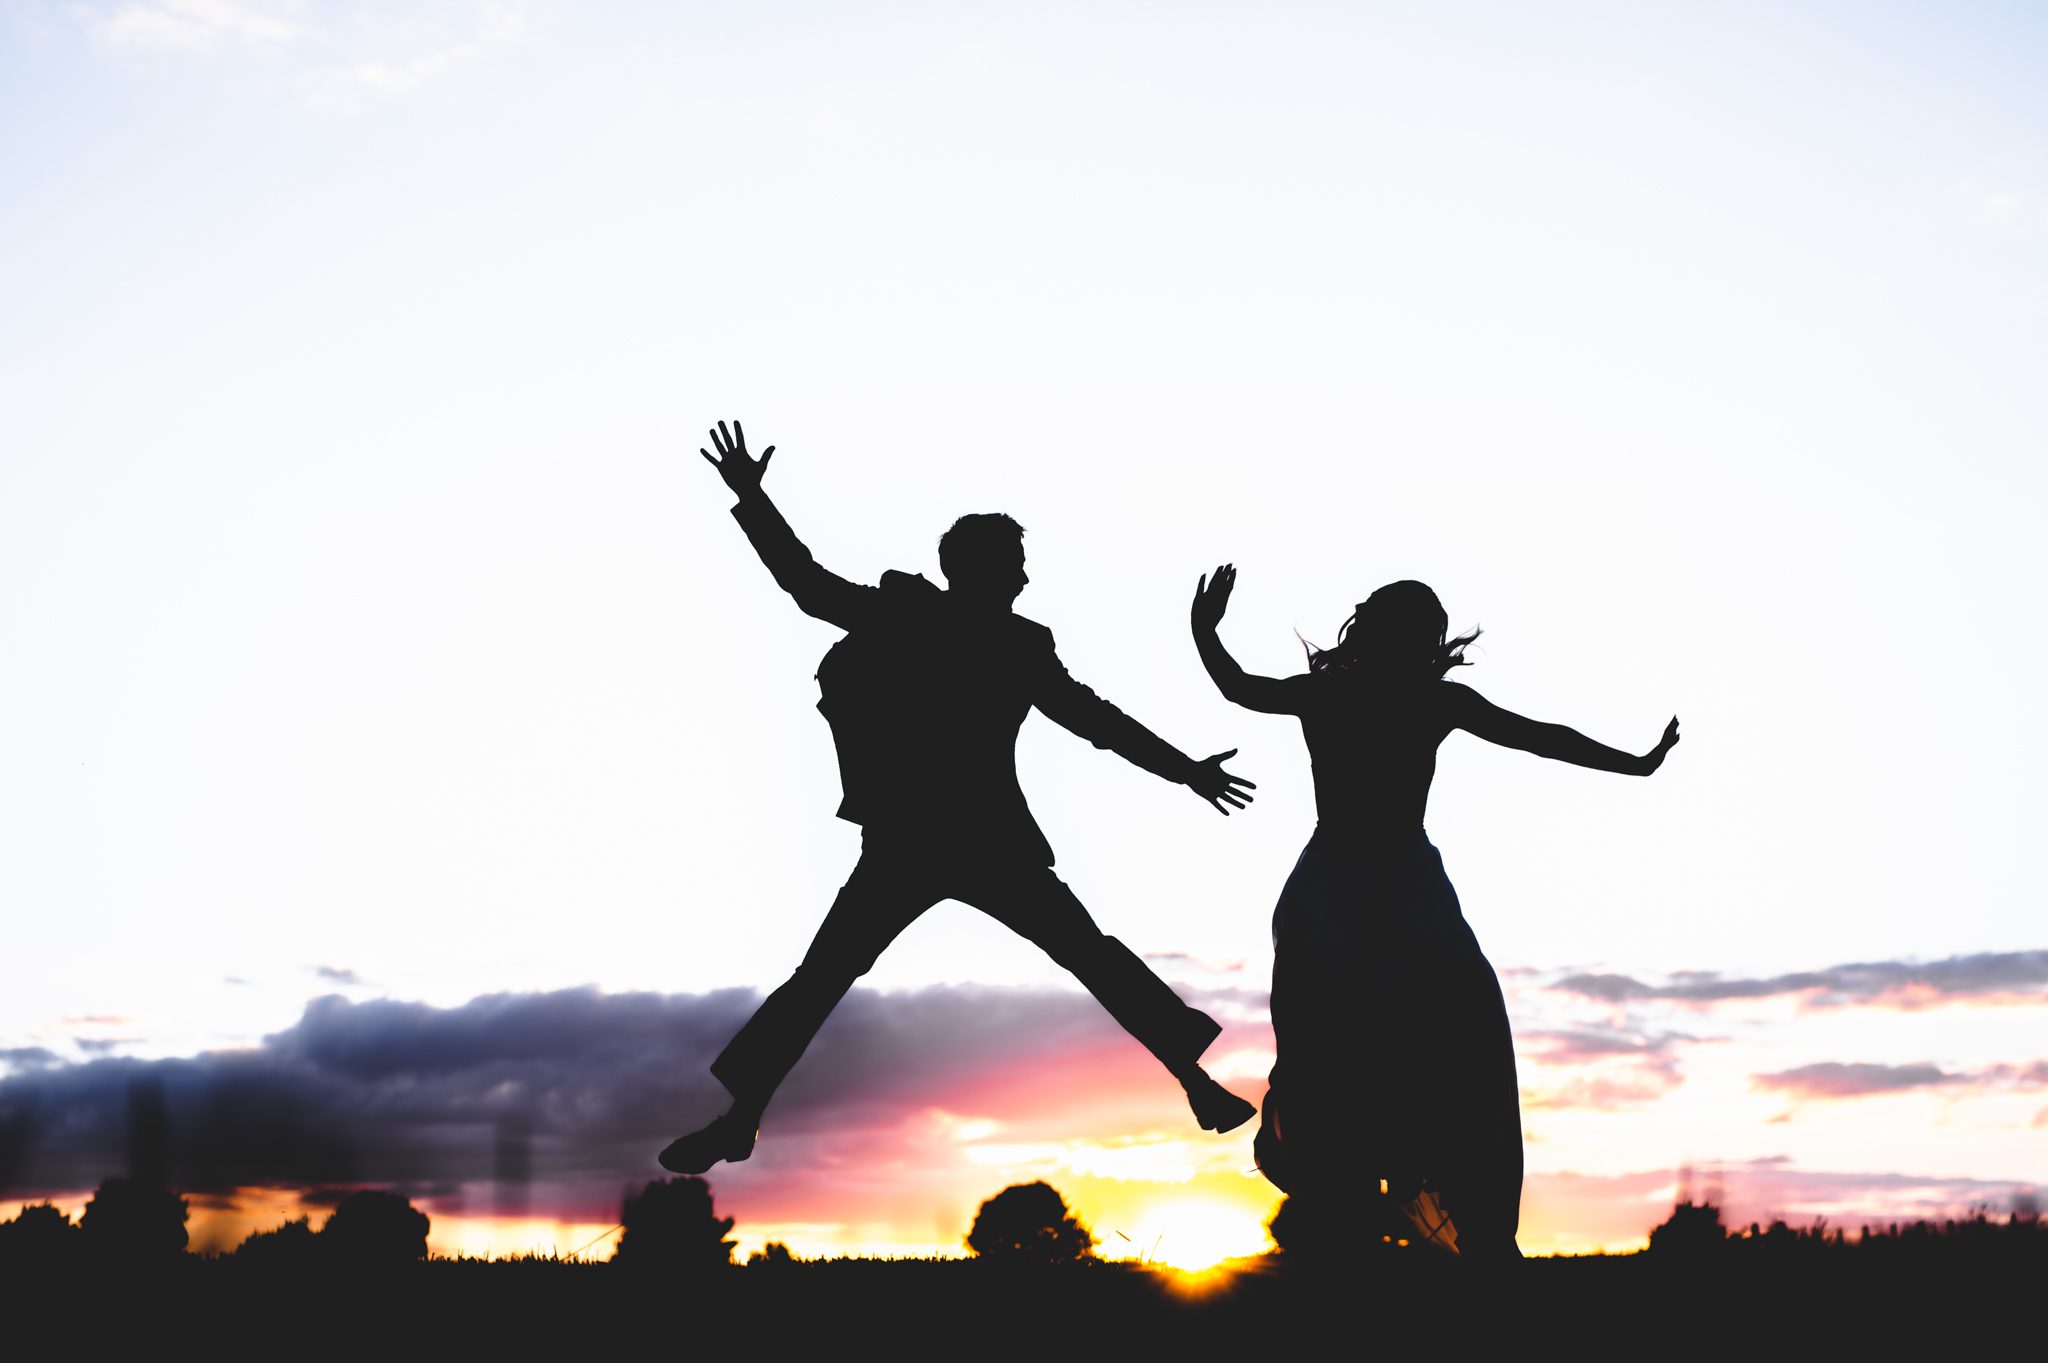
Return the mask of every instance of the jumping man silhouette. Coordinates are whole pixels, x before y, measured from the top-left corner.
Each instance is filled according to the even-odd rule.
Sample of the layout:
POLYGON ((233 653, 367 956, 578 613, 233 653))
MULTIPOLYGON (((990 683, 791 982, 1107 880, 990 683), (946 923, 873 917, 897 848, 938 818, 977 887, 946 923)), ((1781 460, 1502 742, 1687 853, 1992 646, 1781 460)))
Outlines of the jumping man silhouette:
POLYGON ((1031 708, 1161 778, 1188 786, 1223 814, 1250 802, 1252 786, 1221 767, 1235 750, 1194 761, 1068 675, 1047 628, 1013 613, 1012 604, 1027 583, 1021 526, 1004 514, 963 516, 939 541, 944 590, 920 576, 886 572, 877 586, 857 585, 819 566, 761 487, 774 447, 752 458, 738 421, 710 432, 717 454, 700 450, 738 499, 733 514, 776 581, 804 612, 848 631, 820 666, 821 706, 834 735, 844 796, 838 816, 863 826, 863 853, 794 974, 765 1000, 710 1067, 735 1100, 729 1111, 664 1148, 659 1162, 673 1172, 699 1174, 716 1162, 748 1159, 768 1101, 834 1007, 887 946, 925 910, 947 897, 971 904, 1047 951, 1180 1081, 1200 1126, 1220 1133, 1252 1117, 1253 1107, 1215 1082, 1197 1063, 1220 1025, 1183 1001, 1124 944, 1103 932, 1052 869, 1053 853, 1028 808, 1017 778, 1013 745, 1031 708))

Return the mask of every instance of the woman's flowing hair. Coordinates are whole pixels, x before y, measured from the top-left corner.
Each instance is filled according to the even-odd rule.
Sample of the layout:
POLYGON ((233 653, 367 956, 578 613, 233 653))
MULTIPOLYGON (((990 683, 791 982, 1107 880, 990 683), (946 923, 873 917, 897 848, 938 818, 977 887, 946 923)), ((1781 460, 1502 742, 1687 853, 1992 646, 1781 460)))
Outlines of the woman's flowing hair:
POLYGON ((1433 590, 1419 581, 1406 580, 1384 585, 1358 606, 1340 630, 1336 646, 1323 650, 1303 641, 1311 673, 1318 674, 1442 679, 1452 668, 1470 664, 1463 651, 1481 635, 1478 628, 1449 638, 1447 613, 1433 590))

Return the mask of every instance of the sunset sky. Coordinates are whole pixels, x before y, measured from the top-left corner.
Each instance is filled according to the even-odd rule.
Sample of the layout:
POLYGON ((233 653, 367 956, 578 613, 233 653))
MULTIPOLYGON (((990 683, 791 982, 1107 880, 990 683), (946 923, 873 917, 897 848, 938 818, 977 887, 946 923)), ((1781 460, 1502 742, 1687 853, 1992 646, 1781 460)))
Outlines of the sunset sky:
MULTIPOLYGON (((2048 933, 2040 928, 2042 499, 2048 477, 2048 12, 2022 4, 629 5, 0 0, 0 907, 0 1218, 26 1198, 74 1206, 123 1163, 135 1082, 161 1086, 198 1243, 220 1247, 359 1183, 402 1188, 434 1217, 437 1249, 595 1248, 664 1142, 723 1106, 704 1062, 797 959, 856 855, 811 674, 837 632, 796 612, 754 560, 697 448, 720 417, 779 447, 768 486, 823 562, 852 577, 937 569, 934 539, 962 511, 1008 510, 1028 528, 1025 614, 1050 626, 1073 674, 1195 756, 1234 746, 1260 800, 1232 819, 1036 717, 1019 745, 1024 782, 1068 880, 1101 921, 1228 1025, 1212 1067, 1249 1098, 1263 1093, 1272 901, 1313 825, 1306 755, 1292 721, 1232 710, 1202 676, 1185 624, 1196 576, 1228 559, 1242 574, 1223 637, 1252 669, 1288 673, 1379 583, 1421 577, 1483 638, 1461 678, 1496 702, 1641 751, 1676 712, 1685 741, 1650 782, 1567 768, 1456 735, 1445 745, 1428 826, 1509 997, 1523 1073, 1527 1252, 1639 1245, 1690 1165, 1739 1218, 1881 1220, 2005 1205, 2048 1179, 2048 933), (509 1145, 531 1153, 531 1183, 499 1181, 509 1145)), ((1204 1136, 1167 1078, 1043 957, 979 914, 947 904, 912 928, 831 1023, 772 1110, 757 1155, 711 1180, 744 1248, 775 1238, 806 1252, 957 1252, 978 1201, 1030 1177, 1057 1185, 1111 1252, 1195 1264, 1260 1248, 1276 1194, 1251 1168, 1250 1132, 1204 1136)))

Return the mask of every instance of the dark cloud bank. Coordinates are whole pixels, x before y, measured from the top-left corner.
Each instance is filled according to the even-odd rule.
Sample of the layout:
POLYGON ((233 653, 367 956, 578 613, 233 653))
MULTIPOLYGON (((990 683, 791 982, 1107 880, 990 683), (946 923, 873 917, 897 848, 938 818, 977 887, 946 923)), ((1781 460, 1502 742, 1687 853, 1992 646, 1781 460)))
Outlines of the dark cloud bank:
POLYGON ((1873 1005, 1909 1006, 1927 1002, 1958 1002, 2015 995, 2048 996, 2048 950, 1962 955, 1926 963, 1899 961, 1854 963, 1769 977, 1730 977, 1711 972, 1680 972, 1663 984, 1650 984, 1625 975, 1598 973, 1571 974, 1549 986, 1556 990, 1616 1003, 1653 1000, 1703 1004, 1804 994, 1812 1005, 1826 1007, 1873 1005))
MULTIPOLYGON (((693 995, 609 994, 589 989, 489 995, 450 1009, 399 1001, 355 1002, 334 994, 310 1001, 298 1023, 251 1048, 155 1062, 113 1057, 63 1066, 20 1055, 31 1066, 0 1082, 0 1197, 86 1189, 134 1164, 136 1094, 159 1112, 171 1181, 195 1191, 261 1185, 401 1184, 429 1193, 488 1180, 506 1168, 508 1139, 523 1177, 530 1170, 534 1210, 567 1213, 610 1207, 624 1181, 659 1176, 651 1156, 675 1134, 723 1109, 727 1095, 706 1070, 710 1060, 759 1001, 749 989, 693 995)), ((1132 1045, 1087 995, 1059 991, 958 986, 886 994, 856 989, 840 1007, 783 1090, 770 1116, 779 1134, 883 1124, 911 1108, 942 1104, 965 1078, 1048 1065, 1079 1052, 1132 1045)))

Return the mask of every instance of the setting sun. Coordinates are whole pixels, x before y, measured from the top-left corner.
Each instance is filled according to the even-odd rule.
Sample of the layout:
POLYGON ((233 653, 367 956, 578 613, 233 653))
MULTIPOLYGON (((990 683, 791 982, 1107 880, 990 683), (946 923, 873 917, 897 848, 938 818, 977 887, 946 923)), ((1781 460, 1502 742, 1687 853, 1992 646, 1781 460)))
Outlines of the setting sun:
POLYGON ((1196 1273, 1228 1259, 1263 1253, 1270 1247, 1263 1220, 1246 1205, 1218 1200, 1187 1198, 1162 1202, 1148 1209, 1143 1224, 1151 1237, 1139 1244, 1136 1258, 1196 1273))

